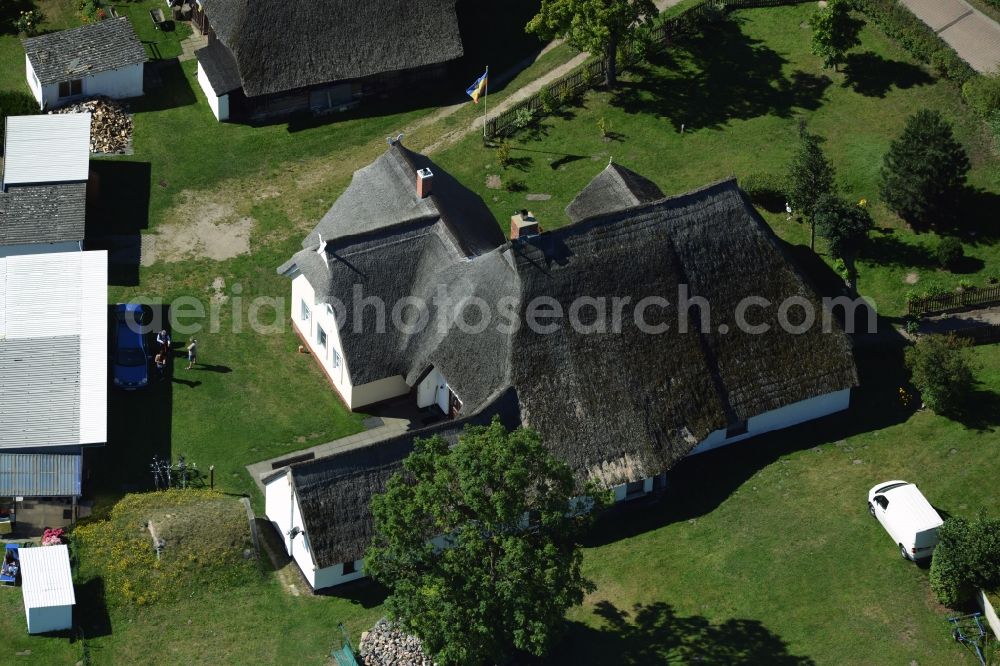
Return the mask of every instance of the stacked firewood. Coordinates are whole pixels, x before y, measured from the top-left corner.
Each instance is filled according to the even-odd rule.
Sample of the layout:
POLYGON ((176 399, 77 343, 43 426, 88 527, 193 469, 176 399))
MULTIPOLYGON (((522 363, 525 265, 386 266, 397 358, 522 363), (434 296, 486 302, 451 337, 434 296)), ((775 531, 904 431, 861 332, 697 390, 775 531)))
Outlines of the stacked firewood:
POLYGON ((52 113, 90 113, 92 117, 91 124, 90 151, 94 153, 108 154, 125 153, 130 146, 133 129, 133 120, 122 103, 103 97, 97 98, 68 105, 52 113))

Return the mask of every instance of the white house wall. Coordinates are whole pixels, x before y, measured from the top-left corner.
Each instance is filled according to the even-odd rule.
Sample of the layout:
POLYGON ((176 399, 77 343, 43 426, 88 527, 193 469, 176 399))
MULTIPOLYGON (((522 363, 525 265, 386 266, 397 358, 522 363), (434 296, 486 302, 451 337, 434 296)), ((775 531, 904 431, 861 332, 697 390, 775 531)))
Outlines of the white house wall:
POLYGON ((81 95, 65 98, 59 98, 59 82, 55 83, 39 86, 29 61, 27 68, 27 79, 36 99, 42 108, 54 108, 83 97, 105 96, 116 99, 126 99, 143 95, 143 64, 138 64, 81 77, 81 95))
POLYGON ((354 387, 350 406, 352 410, 410 393, 410 389, 402 376, 397 375, 354 387))
POLYGON ((348 406, 352 406, 353 388, 343 352, 336 319, 325 305, 316 303, 314 290, 306 278, 300 274, 292 280, 291 318, 310 351, 334 385, 348 406), (318 326, 327 333, 327 345, 325 349, 318 344, 317 337, 318 326), (309 309, 310 315, 308 320, 302 318, 302 306, 304 302, 309 309), (334 356, 332 352, 336 352, 340 359, 339 367, 334 365, 334 356))
POLYGON ((314 290, 306 278, 299 274, 292 280, 291 319, 312 354, 330 379, 348 407, 353 410, 374 403, 407 394, 410 388, 401 376, 386 377, 363 385, 352 385, 349 370, 339 335, 339 329, 333 311, 323 303, 316 303, 314 290), (318 338, 319 327, 328 335, 326 348, 319 345, 318 338), (309 309, 309 319, 303 318, 302 303, 309 309))
POLYGON ((29 634, 36 634, 64 630, 72 627, 72 606, 51 606, 26 609, 27 629, 29 634))
POLYGON ((344 583, 364 577, 363 570, 363 559, 355 562, 355 572, 344 575, 342 562, 322 569, 316 569, 308 536, 305 530, 297 500, 292 491, 288 473, 271 479, 265 486, 265 514, 278 531, 286 551, 294 559, 309 583, 315 590, 344 583), (289 532, 297 526, 301 532, 293 539, 289 539, 289 532))
POLYGON ((224 121, 229 119, 229 101, 228 94, 220 96, 217 95, 212 87, 207 75, 205 73, 200 62, 198 62, 197 69, 197 79, 202 90, 206 97, 214 116, 220 121, 224 121))
POLYGON ((793 426, 847 409, 850 403, 850 388, 804 400, 751 418, 747 423, 747 432, 727 439, 725 428, 712 433, 695 448, 689 455, 698 454, 769 432, 793 426))
POLYGON ((26 54, 25 58, 26 68, 26 79, 33 96, 39 104, 39 108, 44 108, 43 91, 40 83, 34 71, 29 58, 26 54))

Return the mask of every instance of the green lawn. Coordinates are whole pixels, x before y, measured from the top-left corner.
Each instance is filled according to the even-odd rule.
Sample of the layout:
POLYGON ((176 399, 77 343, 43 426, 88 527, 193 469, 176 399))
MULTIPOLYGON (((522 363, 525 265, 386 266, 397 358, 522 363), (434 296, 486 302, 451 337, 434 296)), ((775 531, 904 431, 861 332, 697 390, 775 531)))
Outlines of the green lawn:
POLYGON ((583 606, 569 613, 573 626, 566 663, 604 663, 612 658, 626 664, 664 663, 649 655, 700 654, 707 663, 786 663, 789 654, 822 664, 974 663, 951 638, 945 618, 955 613, 937 605, 927 583, 927 570, 903 561, 891 539, 866 511, 867 491, 881 481, 900 478, 917 483, 932 503, 946 514, 972 518, 982 506, 995 514, 1000 491, 995 481, 1000 450, 998 396, 994 388, 1000 385, 1000 346, 975 349, 981 368, 981 421, 965 425, 922 411, 913 414, 898 405, 895 388, 902 382, 894 355, 861 358, 863 387, 855 395, 850 413, 689 460, 671 472, 671 487, 661 504, 614 516, 597 527, 594 544, 585 551, 585 571, 599 586, 583 606))
MULTIPOLYGON (((809 31, 805 26, 813 5, 742 11, 689 43, 628 74, 619 91, 589 93, 580 104, 544 121, 511 139, 514 166, 499 170, 494 153, 472 137, 437 156, 440 163, 483 196, 503 226, 514 210, 530 206, 547 229, 568 223, 563 208, 611 159, 656 181, 666 193, 679 193, 728 176, 782 175, 796 144, 799 120, 828 140, 823 146, 837 170, 842 191, 850 200, 869 199, 879 228, 869 257, 860 263, 860 288, 889 316, 903 313, 907 291, 921 292, 933 286, 953 288, 963 279, 981 285, 1000 274, 995 210, 1000 202, 1000 159, 990 134, 962 103, 955 85, 935 78, 872 26, 866 27, 845 73, 822 70, 820 61, 809 53, 809 31), (971 156, 973 167, 963 221, 978 233, 960 235, 972 260, 966 274, 956 275, 937 269, 930 254, 939 239, 935 233, 913 234, 878 201, 878 173, 890 141, 899 134, 908 115, 923 107, 943 112, 971 156), (492 174, 517 185, 514 191, 487 189, 486 180, 492 174), (603 117, 613 137, 605 141, 597 127, 603 117), (529 194, 552 195, 547 201, 528 201, 529 194), (915 273, 916 285, 903 283, 910 272, 915 273)), ((784 211, 762 211, 777 233, 792 244, 808 243, 808 225, 786 221, 784 211)))

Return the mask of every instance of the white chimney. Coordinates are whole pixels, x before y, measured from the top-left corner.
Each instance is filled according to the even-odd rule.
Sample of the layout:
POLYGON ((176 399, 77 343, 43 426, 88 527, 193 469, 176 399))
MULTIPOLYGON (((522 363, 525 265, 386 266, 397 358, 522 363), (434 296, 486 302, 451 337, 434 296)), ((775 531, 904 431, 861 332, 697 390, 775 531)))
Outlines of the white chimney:
POLYGON ((434 176, 430 168, 422 168, 417 171, 416 191, 418 197, 422 199, 431 194, 434 176))
POLYGON ((510 239, 514 239, 537 235, 541 232, 540 228, 537 221, 532 212, 523 209, 511 216, 510 239))

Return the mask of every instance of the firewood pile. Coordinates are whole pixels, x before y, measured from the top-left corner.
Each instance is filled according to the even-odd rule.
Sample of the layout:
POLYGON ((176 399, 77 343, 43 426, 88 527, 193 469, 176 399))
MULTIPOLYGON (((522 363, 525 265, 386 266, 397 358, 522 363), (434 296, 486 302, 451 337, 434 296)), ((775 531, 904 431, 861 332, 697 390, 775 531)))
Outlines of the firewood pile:
POLYGON ((133 120, 122 103, 106 98, 101 97, 65 106, 50 113, 91 113, 92 119, 91 126, 90 149, 91 153, 112 154, 126 153, 130 147, 133 129, 133 120))

